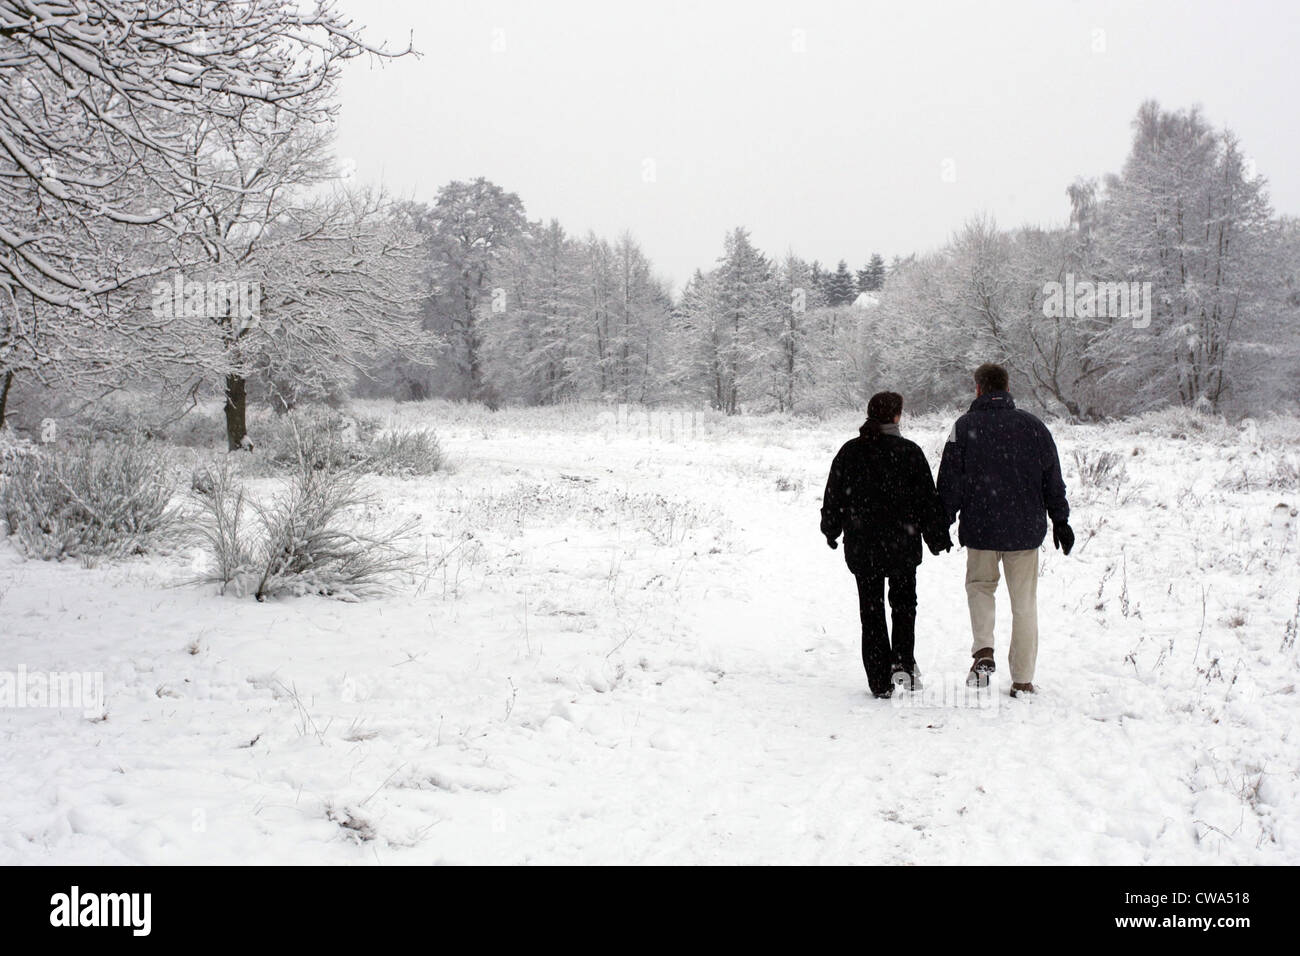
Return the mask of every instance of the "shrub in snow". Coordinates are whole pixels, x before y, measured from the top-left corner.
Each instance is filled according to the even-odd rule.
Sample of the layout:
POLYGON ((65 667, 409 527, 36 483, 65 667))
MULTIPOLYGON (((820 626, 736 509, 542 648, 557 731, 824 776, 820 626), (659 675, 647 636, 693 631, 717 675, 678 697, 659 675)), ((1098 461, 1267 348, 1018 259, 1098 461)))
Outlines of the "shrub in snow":
POLYGON ((163 435, 168 442, 181 447, 194 448, 212 448, 225 446, 226 427, 223 415, 219 412, 209 412, 193 409, 166 425, 163 430, 163 435))
POLYGON ((38 447, 29 440, 18 436, 11 430, 7 428, 0 428, 0 477, 10 474, 17 466, 20 460, 37 455, 39 451, 38 447))
POLYGON ((1075 464, 1079 482, 1084 489, 1098 489, 1121 483, 1124 479, 1125 469, 1121 456, 1116 452, 1101 450, 1078 449, 1071 453, 1075 464))
POLYGON ((424 429, 395 429, 378 436, 379 420, 365 416, 352 416, 329 410, 296 411, 269 419, 257 432, 255 436, 266 460, 276 467, 298 469, 305 467, 334 470, 354 468, 359 471, 389 475, 428 475, 443 469, 446 461, 435 433, 424 429))
POLYGON ((77 438, 104 441, 144 438, 163 439, 178 446, 203 448, 225 445, 225 418, 219 409, 195 407, 190 400, 153 392, 116 391, 89 401, 51 389, 35 387, 23 390, 13 399, 5 422, 36 440, 41 440, 46 422, 54 422, 57 439, 63 441, 77 438))
POLYGON ((1279 460, 1269 478, 1269 488, 1276 490, 1288 490, 1293 491, 1300 490, 1300 458, 1289 456, 1279 460))
POLYGON ((281 594, 319 594, 353 600, 383 589, 391 575, 411 567, 416 557, 407 545, 415 523, 409 522, 393 530, 365 530, 361 527, 377 502, 361 489, 359 469, 321 466, 317 448, 306 446, 298 467, 284 480, 281 489, 266 503, 251 500, 228 464, 195 473, 192 492, 199 507, 198 534, 213 563, 213 570, 205 577, 238 594, 254 594, 259 601, 281 594), (255 522, 248 521, 248 508, 257 516, 255 522))
POLYGON ((175 488, 168 462, 158 445, 136 438, 104 443, 82 439, 19 456, 7 464, 0 490, 0 511, 20 549, 30 557, 61 560, 70 556, 84 557, 139 553, 174 524, 176 513, 169 505, 175 488))
POLYGON ((410 568, 415 556, 404 546, 414 525, 409 523, 393 531, 368 534, 356 529, 357 515, 373 504, 373 499, 359 489, 359 474, 353 470, 307 467, 299 468, 269 505, 255 505, 263 529, 257 564, 260 568, 254 596, 260 601, 273 595, 315 593, 353 600, 382 588, 388 575, 410 568))
POLYGON ((224 436, 224 422, 216 415, 206 415, 175 399, 155 393, 118 391, 76 405, 59 415, 51 415, 57 425, 59 439, 76 438, 103 441, 131 442, 140 439, 163 439, 176 444, 188 444, 198 447, 214 444, 224 436), (212 429, 211 434, 203 434, 203 426, 212 429))
POLYGON ((149 439, 161 437, 165 429, 166 418, 177 415, 176 410, 163 407, 155 396, 126 392, 113 392, 83 406, 66 426, 76 436, 94 440, 130 443, 140 438, 149 439))
POLYGON ((435 434, 425 430, 392 430, 381 435, 369 446, 366 461, 366 470, 387 475, 429 475, 444 469, 445 459, 439 442, 435 434))
POLYGON ((1245 465, 1236 470, 1231 470, 1223 476, 1222 484, 1225 489, 1232 492, 1246 492, 1259 490, 1300 491, 1300 460, 1290 456, 1285 456, 1273 461, 1254 467, 1250 464, 1245 465))
POLYGON ((380 426, 378 420, 362 416, 349 416, 334 410, 312 408, 267 417, 250 430, 255 445, 261 448, 265 459, 275 466, 297 468, 303 466, 338 469, 361 464, 368 458, 368 445, 380 426))
POLYGON ((1181 406, 1173 406, 1141 414, 1125 420, 1121 427, 1129 434, 1183 440, 1200 439, 1216 444, 1231 444, 1238 440, 1238 430, 1222 416, 1194 408, 1181 406))
POLYGON ((191 491, 200 508, 195 531, 214 559, 214 570, 205 578, 218 582, 223 593, 231 583, 243 581, 255 571, 254 555, 249 543, 245 506, 247 502, 244 490, 227 457, 219 465, 196 471, 192 477, 191 491))

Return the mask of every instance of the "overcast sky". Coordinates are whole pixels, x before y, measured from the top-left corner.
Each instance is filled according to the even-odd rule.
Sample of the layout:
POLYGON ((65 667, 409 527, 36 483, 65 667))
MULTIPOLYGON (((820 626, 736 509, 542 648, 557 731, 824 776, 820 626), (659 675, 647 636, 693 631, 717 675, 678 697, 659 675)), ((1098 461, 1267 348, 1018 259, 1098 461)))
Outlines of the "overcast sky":
POLYGON ((366 27, 367 38, 404 44, 409 33, 421 55, 374 68, 357 61, 344 74, 338 148, 361 182, 381 183, 402 195, 431 202, 440 184, 482 175, 519 194, 531 219, 556 217, 572 234, 633 232, 663 276, 679 287, 696 268, 714 264, 728 228, 748 226, 758 246, 773 256, 789 250, 832 265, 843 256, 857 269, 874 250, 890 256, 936 248, 974 211, 990 211, 1002 225, 1063 223, 1069 212, 1064 188, 1077 176, 1118 171, 1129 147, 1131 120, 1143 98, 1156 98, 1166 109, 1201 104, 1212 124, 1232 127, 1269 185, 1275 210, 1300 214, 1300 6, 1290 2, 913 2, 765 2, 761 0, 621 2, 439 0, 342 0, 341 7, 366 27))

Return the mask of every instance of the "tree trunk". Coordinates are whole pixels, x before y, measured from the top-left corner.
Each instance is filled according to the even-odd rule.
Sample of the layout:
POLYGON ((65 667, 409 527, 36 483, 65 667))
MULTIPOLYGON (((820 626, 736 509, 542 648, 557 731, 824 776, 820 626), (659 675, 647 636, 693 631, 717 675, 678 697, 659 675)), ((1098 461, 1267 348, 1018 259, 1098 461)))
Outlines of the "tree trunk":
POLYGON ((4 374, 3 385, 0 389, 0 428, 3 428, 5 421, 7 401, 14 374, 12 370, 7 370, 4 374))
POLYGON ((234 451, 245 447, 247 433, 246 426, 246 381, 241 375, 231 374, 226 377, 226 400, 224 409, 225 413, 228 444, 228 450, 234 451))

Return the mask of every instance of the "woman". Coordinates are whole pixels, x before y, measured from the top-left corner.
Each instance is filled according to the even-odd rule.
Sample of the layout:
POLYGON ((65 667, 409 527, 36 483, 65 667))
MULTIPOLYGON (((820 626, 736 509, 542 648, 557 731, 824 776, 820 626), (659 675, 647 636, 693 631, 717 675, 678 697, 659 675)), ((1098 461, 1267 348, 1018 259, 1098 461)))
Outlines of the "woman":
POLYGON ((867 421, 861 426, 859 436, 843 445, 833 461, 822 504, 821 530, 832 550, 843 533, 845 560, 857 580, 862 628, 862 656, 871 692, 878 698, 888 698, 895 687, 908 690, 921 689, 914 654, 916 603, 916 569, 922 561, 921 538, 935 555, 952 547, 946 515, 923 450, 898 433, 904 399, 896 392, 881 392, 870 398, 867 421), (885 581, 893 623, 892 644, 885 617, 885 581))

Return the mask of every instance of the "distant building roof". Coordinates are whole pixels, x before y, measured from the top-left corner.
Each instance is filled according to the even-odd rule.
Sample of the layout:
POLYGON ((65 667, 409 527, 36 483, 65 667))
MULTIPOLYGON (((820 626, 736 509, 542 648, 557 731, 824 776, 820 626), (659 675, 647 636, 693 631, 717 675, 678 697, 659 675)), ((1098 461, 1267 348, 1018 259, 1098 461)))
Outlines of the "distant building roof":
POLYGON ((879 297, 875 292, 865 291, 858 294, 852 304, 855 308, 871 309, 879 306, 879 297))

